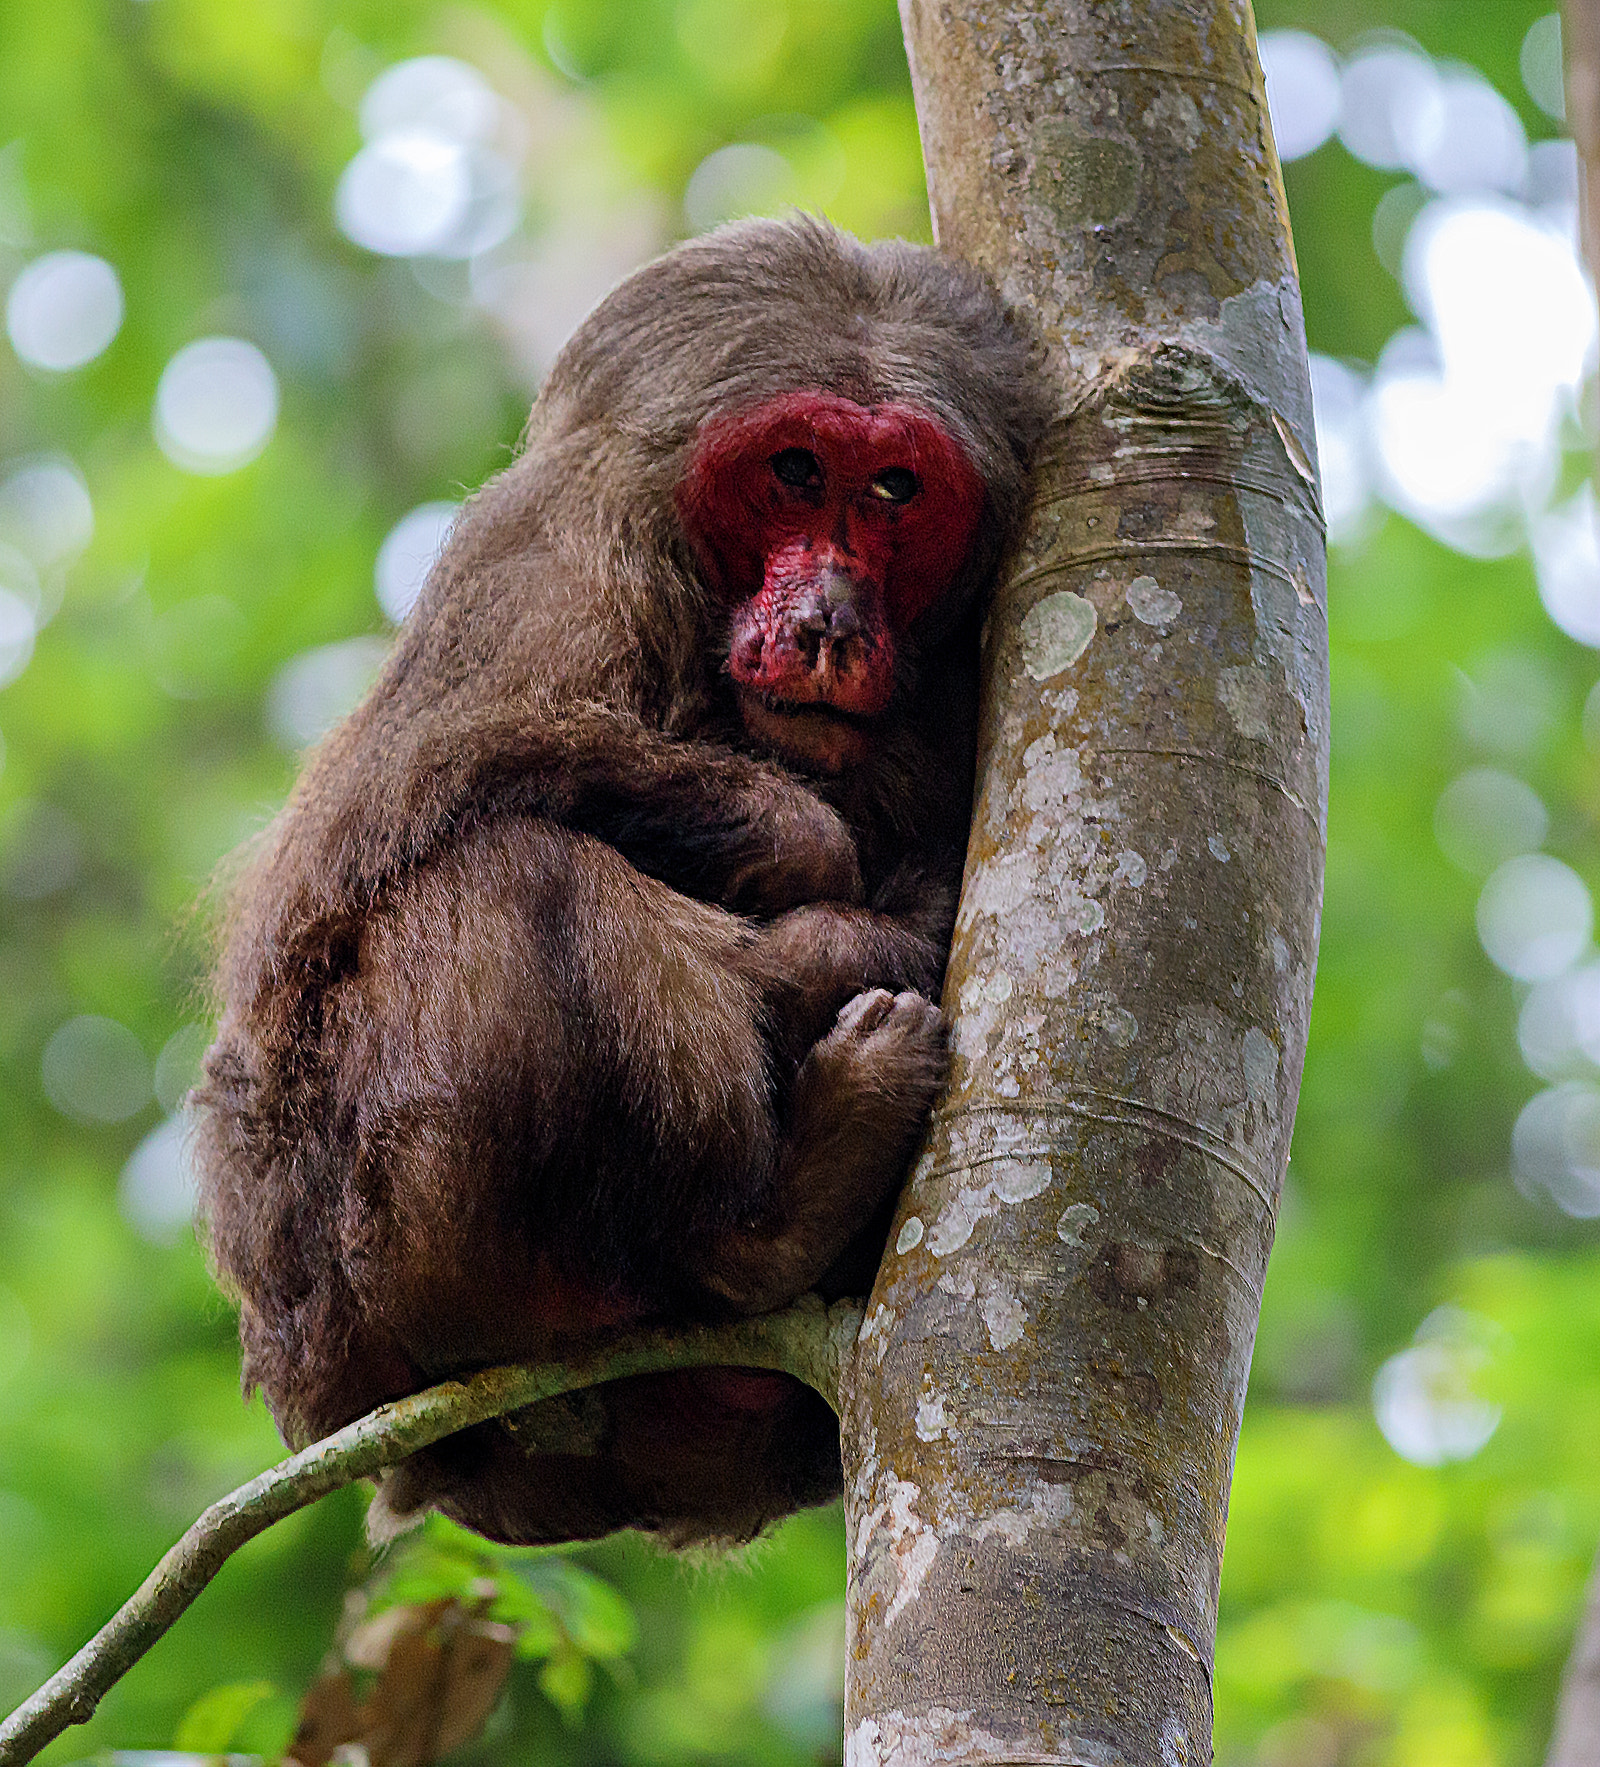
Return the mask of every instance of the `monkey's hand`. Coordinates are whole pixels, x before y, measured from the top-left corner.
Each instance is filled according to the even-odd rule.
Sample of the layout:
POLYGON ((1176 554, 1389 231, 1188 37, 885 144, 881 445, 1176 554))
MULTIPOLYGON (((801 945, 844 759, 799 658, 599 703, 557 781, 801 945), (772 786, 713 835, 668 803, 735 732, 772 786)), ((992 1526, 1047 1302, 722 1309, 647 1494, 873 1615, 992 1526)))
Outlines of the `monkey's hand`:
POLYGON ((747 849, 729 875, 725 905, 737 912, 762 920, 774 920, 792 910, 814 903, 849 905, 862 901, 863 886, 855 840, 842 818, 826 803, 801 789, 779 796, 751 821, 747 849))

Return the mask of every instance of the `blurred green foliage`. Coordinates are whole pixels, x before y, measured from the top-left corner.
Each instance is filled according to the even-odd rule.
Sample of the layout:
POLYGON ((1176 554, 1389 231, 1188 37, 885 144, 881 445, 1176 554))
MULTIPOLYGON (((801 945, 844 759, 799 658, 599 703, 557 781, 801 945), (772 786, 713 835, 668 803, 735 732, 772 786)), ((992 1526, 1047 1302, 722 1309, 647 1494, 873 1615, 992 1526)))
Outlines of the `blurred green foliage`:
MULTIPOLYGON (((894 9, 884 0, 502 0, 445 8, 402 0, 9 0, 0 11, 0 286, 43 252, 75 247, 116 266, 127 314, 109 349, 73 373, 33 368, 0 343, 0 476, 38 456, 70 458, 92 499, 93 539, 39 572, 37 647, 0 699, 0 1707, 23 1696, 102 1622, 203 1504, 277 1456, 261 1405, 240 1405, 233 1320, 171 1205, 172 1146, 159 1136, 204 1040, 204 922, 191 911, 219 860, 268 818, 295 775, 294 733, 332 705, 295 702, 281 669, 310 652, 353 679, 367 653, 319 648, 382 631, 373 564, 391 526, 418 503, 456 500, 508 456, 545 347, 518 325, 517 302, 591 298, 632 261, 739 199, 707 175, 708 156, 736 142, 782 155, 717 162, 864 232, 927 233, 915 126, 894 9), (361 143, 356 106, 385 66, 430 53, 473 64, 511 109, 523 220, 489 258, 536 268, 509 300, 477 299, 461 261, 378 257, 335 227, 335 187, 361 143), (151 401, 175 350, 214 334, 249 339, 275 369, 281 402, 270 443, 235 472, 183 471, 152 440, 151 401), (72 1076, 104 1029, 51 1038, 91 1016, 125 1027, 122 1079, 144 1103, 115 1121, 72 1076)), ((1484 957, 1473 926, 1479 880, 1450 865, 1432 832, 1439 792, 1467 766, 1508 758, 1552 811, 1548 850, 1600 881, 1600 776, 1580 732, 1597 662, 1547 620, 1525 555, 1474 563, 1389 515, 1333 555, 1334 738, 1326 915, 1310 1058, 1237 1471, 1216 1684, 1219 1759, 1232 1767, 1521 1767, 1538 1759, 1600 1521, 1600 1248, 1594 1231, 1512 1185, 1510 1125, 1536 1086, 1517 1053, 1515 989, 1484 957), (1437 1469, 1403 1461, 1374 1424, 1372 1377, 1446 1303, 1479 1334, 1482 1396, 1502 1417, 1480 1452, 1437 1469), (1475 692, 1510 673, 1515 740, 1470 713, 1475 692)), ((737 1564, 685 1569, 623 1539, 563 1559, 490 1554, 439 1525, 393 1572, 392 1600, 449 1593, 488 1570, 525 1635, 510 1694, 471 1759, 795 1763, 838 1759, 844 1551, 837 1512, 802 1516, 737 1564)), ((345 1589, 370 1573, 351 1492, 258 1539, 51 1761, 129 1747, 280 1749, 337 1622, 345 1589)), ((1331 143, 1287 170, 1313 348, 1370 362, 1408 313, 1370 238, 1374 203, 1392 183, 1331 143)), ((1517 54, 1538 0, 1261 0, 1261 26, 1301 25, 1338 46, 1383 25, 1484 70, 1538 138, 1554 131, 1522 93, 1517 54)))

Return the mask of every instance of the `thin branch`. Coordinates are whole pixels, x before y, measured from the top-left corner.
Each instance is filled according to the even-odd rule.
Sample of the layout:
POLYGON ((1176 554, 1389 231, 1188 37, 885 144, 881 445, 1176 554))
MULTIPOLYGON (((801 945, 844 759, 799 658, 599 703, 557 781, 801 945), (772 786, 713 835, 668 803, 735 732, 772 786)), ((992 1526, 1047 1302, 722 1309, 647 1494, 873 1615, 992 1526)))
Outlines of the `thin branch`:
POLYGON ((102 1631, 0 1725, 0 1767, 20 1767, 69 1726, 89 1720, 101 1698, 181 1615, 234 1551, 273 1524, 334 1490, 387 1468, 447 1435, 557 1395, 631 1376, 697 1366, 746 1366, 784 1372, 816 1389, 837 1411, 840 1363, 854 1341, 862 1319, 859 1304, 841 1301, 830 1308, 811 1295, 784 1310, 724 1325, 657 1330, 614 1341, 572 1361, 488 1369, 464 1381, 447 1382, 378 1409, 283 1461, 207 1508, 102 1631))

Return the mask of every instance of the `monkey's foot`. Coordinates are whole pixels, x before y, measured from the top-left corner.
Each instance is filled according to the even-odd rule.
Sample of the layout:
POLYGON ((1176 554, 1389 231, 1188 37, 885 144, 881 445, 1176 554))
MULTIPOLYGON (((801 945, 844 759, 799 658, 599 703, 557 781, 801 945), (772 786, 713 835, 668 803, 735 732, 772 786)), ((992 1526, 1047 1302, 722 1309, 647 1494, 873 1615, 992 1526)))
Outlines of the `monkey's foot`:
POLYGON ((948 1063, 942 1012, 934 1003, 915 991, 893 994, 880 987, 857 994, 840 1010, 834 1029, 811 1049, 796 1079, 793 1139, 801 1143, 816 1134, 837 1135, 848 1118, 851 1132, 893 1132, 895 1125, 920 1125, 944 1077, 948 1063))

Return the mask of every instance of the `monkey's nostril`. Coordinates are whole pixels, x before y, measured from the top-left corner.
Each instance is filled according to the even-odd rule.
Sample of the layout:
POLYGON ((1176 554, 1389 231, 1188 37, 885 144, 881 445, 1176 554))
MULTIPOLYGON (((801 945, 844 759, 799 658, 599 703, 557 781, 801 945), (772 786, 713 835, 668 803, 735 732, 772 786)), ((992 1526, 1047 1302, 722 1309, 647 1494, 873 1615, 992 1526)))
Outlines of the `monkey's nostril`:
POLYGON ((857 634, 860 630, 860 618, 853 604, 846 602, 833 608, 829 629, 829 637, 835 641, 841 641, 857 634))

